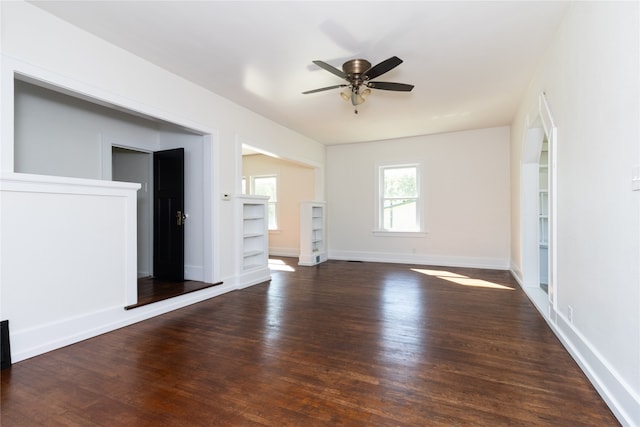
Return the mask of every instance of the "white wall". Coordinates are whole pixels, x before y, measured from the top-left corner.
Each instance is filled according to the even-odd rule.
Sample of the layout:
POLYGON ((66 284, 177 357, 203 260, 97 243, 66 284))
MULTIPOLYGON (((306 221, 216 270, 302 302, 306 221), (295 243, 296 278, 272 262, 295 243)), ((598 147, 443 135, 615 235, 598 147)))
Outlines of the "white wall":
POLYGON ((137 183, 141 184, 141 188, 137 191, 137 277, 144 277, 151 276, 153 272, 153 247, 152 243, 153 217, 153 195, 152 154, 149 153, 114 147, 112 151, 112 180, 116 181, 137 183))
POLYGON ((278 180, 278 202, 277 206, 278 224, 278 230, 269 232, 269 253, 273 255, 299 257, 300 244, 300 202, 313 200, 315 187, 314 178, 314 169, 306 166, 273 157, 258 154, 243 156, 243 176, 250 180, 252 176, 269 175, 276 175, 278 180))
MULTIPOLYGON (((1 116, 0 167, 2 174, 2 254, 0 266, 2 272, 0 317, 10 319, 13 357, 15 361, 237 288, 238 261, 235 256, 240 239, 236 232, 233 204, 221 200, 222 193, 233 194, 240 179, 241 158, 237 143, 238 134, 256 142, 256 146, 290 159, 299 159, 322 168, 324 164, 324 146, 251 112, 127 52, 82 31, 28 3, 22 2, 0 2, 1 49, 0 112, 1 116), (27 176, 31 181, 24 197, 14 194, 12 181, 22 181, 14 169, 14 76, 16 72, 115 107, 131 110, 202 133, 205 141, 201 155, 203 163, 213 166, 202 170, 203 184, 212 194, 203 207, 203 230, 212 229, 212 238, 204 242, 203 258, 214 265, 214 279, 224 280, 224 285, 125 312, 127 279, 118 272, 130 270, 129 254, 114 255, 115 248, 125 245, 123 233, 114 232, 108 245, 99 244, 104 236, 102 216, 93 214, 94 193, 109 191, 111 183, 75 178, 60 178, 63 190, 51 189, 51 195, 31 190, 41 180, 48 186, 52 178, 27 176), (31 212, 32 207, 42 208, 53 204, 57 215, 75 217, 71 209, 84 213, 82 228, 70 228, 71 240, 67 251, 51 251, 50 258, 40 257, 26 259, 25 251, 15 251, 30 242, 51 244, 61 237, 61 231, 46 226, 48 219, 41 211, 31 212), (108 297, 96 300, 82 289, 93 277, 86 272, 99 265, 102 258, 109 260, 106 280, 95 281, 97 287, 109 286, 108 297), (44 278, 50 264, 66 272, 68 276, 50 275, 44 280, 35 280, 25 288, 22 270, 28 265, 32 272, 40 272, 44 278), (90 186, 74 207, 64 203, 68 189, 77 185, 90 186), (76 261, 84 258, 85 250, 79 242, 94 247, 90 263, 78 270, 76 261), (55 298, 26 301, 26 292, 49 294, 52 288, 59 290, 55 298), (66 310, 69 301, 73 302, 73 311, 66 310), (31 230, 39 230, 36 241, 31 230)), ((117 206, 117 198, 111 198, 107 212, 114 209, 120 213, 110 217, 110 227, 121 231, 123 218, 135 218, 135 207, 117 206)), ((135 254, 133 254, 133 277, 135 281, 135 254)), ((199 153, 192 158, 194 166, 199 153)), ((136 192, 128 187, 124 192, 136 192)))
POLYGON ((520 205, 521 156, 526 117, 535 120, 539 93, 545 92, 557 126, 557 312, 544 313, 552 327, 598 388, 621 421, 627 425, 640 425, 640 191, 631 191, 632 168, 640 164, 639 8, 638 2, 576 2, 571 4, 545 59, 535 75, 512 126, 511 138, 512 220, 512 268, 517 275, 522 275, 521 218, 520 205), (573 320, 568 319, 569 306, 573 308, 573 320))
POLYGON ((327 147, 327 174, 329 249, 329 258, 413 263, 507 269, 509 262, 509 127, 500 127, 480 130, 407 138, 395 140, 334 146, 327 147), (425 235, 420 237, 394 237, 374 235, 375 210, 378 184, 376 172, 378 164, 390 162, 407 163, 418 162, 422 164, 423 208, 426 212, 425 235))
POLYGON ((96 179, 102 179, 102 146, 103 138, 132 142, 139 147, 158 148, 158 124, 144 119, 123 113, 28 83, 16 81, 15 86, 14 171, 23 173, 96 179))

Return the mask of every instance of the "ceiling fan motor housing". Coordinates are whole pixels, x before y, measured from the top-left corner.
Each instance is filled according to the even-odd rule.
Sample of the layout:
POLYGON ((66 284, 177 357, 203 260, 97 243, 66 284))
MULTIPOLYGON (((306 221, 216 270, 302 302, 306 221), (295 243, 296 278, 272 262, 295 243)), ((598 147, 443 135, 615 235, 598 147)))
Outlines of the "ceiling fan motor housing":
POLYGON ((343 71, 346 75, 348 81, 355 86, 359 86, 364 81, 361 77, 363 73, 364 73, 371 68, 371 64, 369 61, 362 59, 354 59, 344 63, 342 67, 343 71))

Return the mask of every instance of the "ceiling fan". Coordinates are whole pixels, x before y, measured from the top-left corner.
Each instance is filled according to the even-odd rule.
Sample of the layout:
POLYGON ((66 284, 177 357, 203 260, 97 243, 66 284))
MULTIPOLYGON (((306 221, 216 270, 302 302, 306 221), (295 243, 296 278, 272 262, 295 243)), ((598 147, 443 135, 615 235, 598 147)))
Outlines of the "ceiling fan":
POLYGON ((345 62, 340 70, 325 62, 317 60, 311 61, 321 68, 347 81, 348 84, 342 84, 306 91, 302 94, 309 94, 339 88, 349 88, 350 94, 345 91, 341 92, 341 97, 346 100, 350 99, 356 114, 358 113, 357 106, 363 103, 365 99, 370 93, 370 89, 376 89, 392 91, 402 91, 407 92, 412 90, 414 86, 409 84, 390 82, 378 82, 370 81, 400 65, 404 61, 394 56, 372 67, 369 61, 362 59, 355 59, 345 62))

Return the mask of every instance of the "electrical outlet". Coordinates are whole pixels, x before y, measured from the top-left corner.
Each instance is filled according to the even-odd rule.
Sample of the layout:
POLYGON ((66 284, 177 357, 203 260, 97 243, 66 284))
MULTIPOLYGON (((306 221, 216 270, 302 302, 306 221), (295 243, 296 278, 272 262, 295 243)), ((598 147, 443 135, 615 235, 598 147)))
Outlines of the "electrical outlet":
POLYGON ((640 189, 640 166, 636 166, 632 168, 632 191, 639 191, 640 189))
POLYGON ((573 324, 573 308, 570 304, 568 307, 568 319, 570 324, 573 324))

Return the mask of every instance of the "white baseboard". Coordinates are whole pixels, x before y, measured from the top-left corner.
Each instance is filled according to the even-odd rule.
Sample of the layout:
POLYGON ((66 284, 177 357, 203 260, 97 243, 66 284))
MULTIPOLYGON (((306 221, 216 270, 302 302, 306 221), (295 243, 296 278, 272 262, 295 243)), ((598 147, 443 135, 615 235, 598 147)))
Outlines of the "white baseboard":
POLYGON ((614 414, 623 426, 640 427, 640 397, 633 390, 624 379, 619 376, 597 349, 593 347, 585 337, 567 320, 565 316, 550 309, 546 294, 539 288, 524 286, 518 270, 512 268, 511 273, 565 348, 576 362, 614 414))
POLYGON ((273 256, 292 257, 298 257, 301 251, 297 248, 272 247, 270 245, 269 250, 269 255, 273 256))
POLYGON ((515 280, 519 283, 521 287, 525 287, 522 274, 518 266, 516 265, 511 261, 509 264, 509 269, 511 273, 515 280))
POLYGON ((233 285, 225 284, 208 288, 148 305, 129 310, 124 310, 124 304, 89 313, 42 325, 24 330, 10 331, 12 362, 17 362, 72 344, 169 312, 225 293, 234 290, 233 285))
POLYGON ((339 260, 393 263, 409 264, 438 266, 449 267, 460 267, 490 269, 508 270, 509 266, 509 259, 495 258, 446 256, 421 254, 408 254, 377 252, 351 251, 340 251, 330 250, 328 254, 328 259, 339 260))
POLYGON ((558 322, 551 327, 562 343, 581 368, 623 426, 640 426, 640 397, 624 379, 620 377, 596 348, 592 346, 586 338, 568 322, 567 318, 559 312, 556 316, 558 322))
POLYGON ((267 267, 250 270, 242 273, 236 276, 235 289, 241 289, 261 283, 266 282, 271 280, 270 269, 267 267))
MULTIPOLYGON (((162 301, 128 310, 124 309, 125 305, 111 307, 96 311, 27 329, 15 331, 11 330, 11 358, 14 363, 72 344, 178 309, 237 289, 241 289, 271 280, 271 273, 268 267, 247 272, 227 279, 222 284, 162 301)), ((197 269, 193 269, 192 273, 197 275, 197 269)), ((191 277, 187 280, 202 280, 191 277)))

